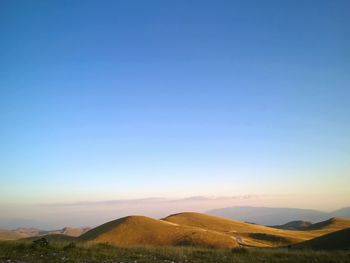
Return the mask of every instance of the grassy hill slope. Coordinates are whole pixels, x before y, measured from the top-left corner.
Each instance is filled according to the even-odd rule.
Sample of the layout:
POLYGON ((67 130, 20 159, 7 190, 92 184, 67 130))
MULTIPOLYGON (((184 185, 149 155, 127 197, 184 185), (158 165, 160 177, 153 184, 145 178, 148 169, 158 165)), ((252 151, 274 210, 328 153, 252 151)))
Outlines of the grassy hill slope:
POLYGON ((238 243, 231 237, 218 232, 192 227, 178 225, 173 223, 142 216, 129 216, 106 223, 87 232, 77 239, 80 241, 84 241, 90 243, 107 243, 112 245, 125 246, 180 246, 187 246, 187 245, 200 247, 217 248, 237 247, 238 243))
POLYGON ((232 220, 215 216, 197 213, 181 213, 177 214, 171 215, 163 219, 163 220, 181 225, 202 228, 224 233, 233 237, 241 244, 247 246, 267 247, 272 246, 280 246, 297 243, 317 237, 334 231, 350 227, 350 220, 346 219, 332 219, 327 223, 316 225, 306 231, 289 230, 279 229, 253 224, 246 223, 232 220))

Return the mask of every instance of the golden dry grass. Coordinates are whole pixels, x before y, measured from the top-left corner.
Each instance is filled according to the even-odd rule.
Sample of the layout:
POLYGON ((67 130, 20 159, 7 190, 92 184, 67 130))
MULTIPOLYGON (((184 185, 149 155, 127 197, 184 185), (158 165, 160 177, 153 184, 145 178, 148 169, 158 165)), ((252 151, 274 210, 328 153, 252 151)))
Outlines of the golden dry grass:
POLYGON ((317 237, 332 232, 349 227, 350 227, 350 219, 335 218, 315 224, 309 229, 301 231, 302 230, 289 230, 277 229, 269 227, 237 221, 215 216, 197 213, 186 212, 188 213, 182 213, 171 215, 163 219, 165 221, 175 223, 181 225, 202 228, 220 232, 234 237, 241 245, 261 247, 271 247, 280 246, 297 243, 317 237))
POLYGON ((75 245, 65 242, 50 242, 48 246, 41 247, 35 246, 30 242, 16 241, 9 241, 5 242, 0 242, 0 262, 51 263, 110 263, 124 262, 153 263, 187 262, 196 263, 210 262, 223 263, 260 263, 296 263, 342 263, 349 262, 349 252, 345 251, 322 251, 290 249, 261 249, 251 248, 221 249, 208 249, 188 247, 118 247, 98 244, 98 245, 79 244, 75 245))
POLYGON ((237 242, 232 237, 218 232, 192 227, 179 225, 164 221, 142 216, 130 216, 109 222, 91 230, 81 236, 78 240, 90 243, 107 243, 112 245, 123 246, 191 246, 215 248, 225 248, 238 246, 237 242))
POLYGON ((225 218, 204 214, 188 212, 171 215, 160 220, 142 216, 129 216, 106 223, 89 231, 77 238, 69 237, 62 235, 50 235, 46 237, 49 240, 80 242, 88 244, 92 244, 105 243, 116 246, 191 246, 209 248, 232 248, 240 246, 257 247, 284 247, 288 245, 298 244, 345 228, 350 228, 350 219, 334 218, 312 225, 304 230, 284 230, 232 220, 225 218))

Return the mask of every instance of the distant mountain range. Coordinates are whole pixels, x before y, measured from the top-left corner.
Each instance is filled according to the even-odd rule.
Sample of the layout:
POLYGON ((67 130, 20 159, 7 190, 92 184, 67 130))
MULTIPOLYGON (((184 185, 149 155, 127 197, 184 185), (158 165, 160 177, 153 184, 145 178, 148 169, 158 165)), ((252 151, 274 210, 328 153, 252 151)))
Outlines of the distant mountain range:
POLYGON ((35 228, 19 228, 11 230, 1 229, 0 230, 0 239, 3 240, 13 240, 22 238, 35 237, 47 235, 51 235, 58 234, 74 237, 77 237, 91 229, 88 227, 80 228, 76 228, 66 227, 61 229, 57 230, 48 231, 35 228))
POLYGON ((272 226, 285 224, 286 222, 297 221, 306 221, 317 222, 325 220, 332 217, 350 217, 350 207, 343 208, 330 212, 326 212, 315 210, 308 209, 288 208, 255 207, 245 206, 235 206, 233 207, 229 207, 207 211, 208 214, 219 216, 242 221, 265 225, 272 226))

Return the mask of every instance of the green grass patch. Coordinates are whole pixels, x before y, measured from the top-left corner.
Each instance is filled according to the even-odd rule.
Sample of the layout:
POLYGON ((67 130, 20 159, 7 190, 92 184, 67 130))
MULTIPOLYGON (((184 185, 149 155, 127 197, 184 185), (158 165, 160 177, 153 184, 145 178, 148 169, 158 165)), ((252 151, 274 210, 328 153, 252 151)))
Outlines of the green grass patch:
POLYGON ((115 262, 144 263, 148 262, 157 263, 181 263, 213 262, 220 263, 229 262, 234 263, 257 262, 279 262, 284 263, 293 262, 341 263, 350 262, 350 251, 331 251, 333 252, 320 251, 273 249, 240 248, 232 249, 202 249, 186 247, 116 247, 106 244, 90 245, 79 243, 63 242, 50 242, 46 245, 43 241, 41 246, 29 241, 8 241, 6 242, 0 242, 0 262, 42 263, 47 262, 54 263, 58 262, 77 263, 117 263, 115 262))

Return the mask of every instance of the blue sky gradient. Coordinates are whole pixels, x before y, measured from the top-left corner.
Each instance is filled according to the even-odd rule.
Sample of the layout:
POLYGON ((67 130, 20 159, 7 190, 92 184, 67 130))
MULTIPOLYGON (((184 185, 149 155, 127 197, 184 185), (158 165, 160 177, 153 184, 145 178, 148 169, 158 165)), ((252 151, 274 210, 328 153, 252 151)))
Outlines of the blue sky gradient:
POLYGON ((156 196, 177 197, 197 195, 276 194, 318 193, 326 197, 336 194, 350 194, 347 184, 350 178, 350 32, 350 1, 275 1, 0 1, 0 119, 1 123, 0 136, 0 201, 4 203, 25 203, 140 198, 156 196))

